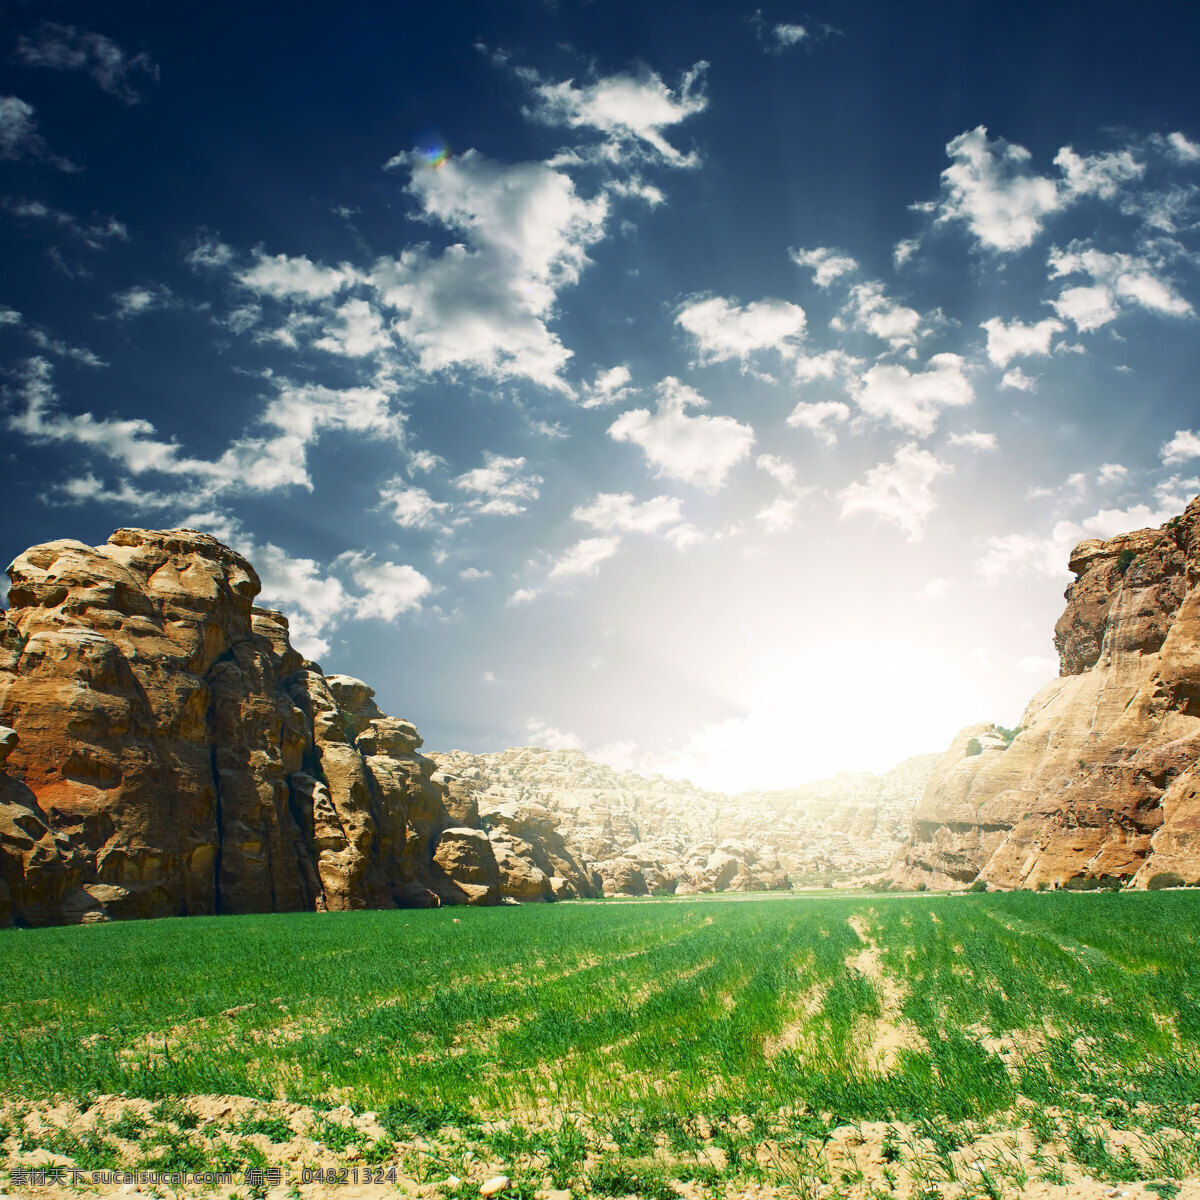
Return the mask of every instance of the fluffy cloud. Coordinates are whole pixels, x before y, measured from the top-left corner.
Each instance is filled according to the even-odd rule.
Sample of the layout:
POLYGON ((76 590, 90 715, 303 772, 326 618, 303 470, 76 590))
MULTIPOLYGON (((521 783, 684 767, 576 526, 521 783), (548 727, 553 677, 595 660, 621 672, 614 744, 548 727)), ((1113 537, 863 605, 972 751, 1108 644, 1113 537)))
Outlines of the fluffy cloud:
POLYGON ((1182 317, 1195 315, 1193 308, 1159 273, 1161 265, 1143 257, 1120 253, 1104 253, 1080 242, 1072 242, 1065 251, 1055 247, 1049 257, 1052 280, 1078 274, 1090 275, 1093 285, 1065 288, 1051 304, 1060 315, 1073 321, 1079 331, 1084 332, 1100 327, 1117 317, 1120 303, 1129 303, 1163 315, 1182 317))
POLYGON ((391 506, 393 520, 403 528, 425 528, 435 523, 438 514, 449 508, 448 504, 435 501, 425 489, 409 485, 401 477, 396 476, 386 482, 380 490, 381 506, 391 506))
POLYGON ((651 534, 660 532, 666 527, 675 525, 683 520, 682 501, 677 498, 660 495, 638 505, 631 493, 598 493, 590 504, 578 506, 572 510, 572 517, 604 532, 638 532, 651 534))
MULTIPOLYGON (((888 342, 894 350, 910 345, 917 339, 921 321, 919 312, 888 297, 884 286, 878 282, 873 281, 854 286, 844 312, 853 326, 888 342)), ((844 327, 844 318, 837 318, 833 327, 838 328, 844 327)))
MULTIPOLYGON (((258 294, 281 300, 300 299, 309 301, 328 297, 355 283, 359 277, 357 272, 347 264, 334 268, 315 265, 306 255, 294 256, 279 254, 270 257, 259 251, 254 266, 241 272, 237 278, 244 287, 258 294)), ((199 261, 208 266, 212 257, 211 253, 199 261)))
POLYGON ((689 415, 688 409, 707 407, 708 402, 696 392, 673 377, 668 377, 659 386, 656 412, 638 408, 624 413, 609 428, 608 433, 614 440, 631 442, 639 446, 660 474, 681 480, 714 492, 722 487, 730 470, 749 454, 756 437, 751 427, 726 416, 689 415))
POLYGON ((570 354, 547 326, 559 289, 575 282, 587 261, 586 248, 601 236, 608 209, 605 195, 582 200, 568 176, 542 163, 503 165, 470 151, 435 168, 410 156, 398 156, 391 164, 413 167, 408 191, 421 201, 425 217, 465 237, 435 256, 425 246, 406 249, 398 259, 379 259, 370 278, 384 306, 397 312, 394 330, 412 347, 423 370, 436 373, 461 364, 498 380, 522 376, 551 389, 571 393, 559 375, 570 354))
POLYGON ((432 583, 413 567, 388 561, 378 562, 374 554, 348 550, 334 561, 346 568, 354 581, 363 591, 353 602, 356 615, 361 618, 377 617, 389 622, 403 613, 420 609, 422 599, 432 592, 432 583))
POLYGON ((825 444, 831 446, 837 443, 837 434, 831 426, 844 423, 849 420, 851 413, 850 407, 839 401, 824 401, 813 403, 799 403, 787 419, 787 424, 793 427, 807 428, 825 444))
POLYGON ((629 397, 634 391, 629 385, 632 377, 628 367, 623 364, 598 372, 594 381, 589 385, 585 386, 580 404, 585 408, 593 408, 621 402, 629 397))
POLYGON ((775 348, 784 358, 795 356, 805 331, 806 319, 804 310, 797 305, 782 300, 766 299, 740 307, 719 296, 689 302, 676 314, 676 322, 694 336, 699 349, 701 362, 710 363, 734 359, 744 362, 756 351, 775 348))
POLYGON ((360 357, 386 350, 392 345, 392 340, 381 319, 364 299, 350 299, 333 311, 325 327, 325 334, 313 343, 316 348, 350 357, 360 357))
POLYGON ((144 51, 130 57, 117 43, 106 36, 67 25, 48 22, 42 25, 33 38, 22 36, 17 41, 16 58, 27 65, 65 70, 85 71, 105 91, 118 97, 128 104, 136 104, 141 98, 129 82, 129 76, 136 72, 158 80, 158 67, 144 51))
POLYGON ((1019 367, 1015 367, 1008 370, 1002 377, 1000 383, 1000 388, 1030 392, 1036 390, 1037 383, 1036 378, 1028 375, 1019 367))
POLYGON ((998 317, 993 317, 979 326, 987 331, 987 351, 990 362, 999 367, 1006 367, 1015 357, 1044 356, 1050 354, 1050 344, 1054 334, 1063 331, 1065 327, 1061 322, 1050 317, 1029 326, 1016 319, 1007 325, 998 317))
POLYGON ((764 453, 757 458, 756 466, 774 479, 780 486, 783 493, 755 514, 755 518, 767 533, 787 532, 794 526, 799 499, 811 489, 800 486, 795 465, 778 456, 764 453))
POLYGON ((963 222, 986 249, 1007 252, 1027 248, 1041 231, 1044 217, 1062 206, 1056 181, 1029 172, 1030 151, 1000 139, 988 140, 986 127, 981 125, 952 139, 945 148, 953 163, 942 172, 942 196, 932 207, 936 214, 935 223, 963 222))
POLYGON ((529 115, 548 124, 598 131, 604 136, 606 156, 612 159, 649 156, 674 166, 694 166, 699 160, 695 154, 684 155, 666 140, 664 131, 708 107, 702 84, 707 62, 697 62, 682 78, 678 90, 669 89, 658 74, 646 69, 638 75, 623 74, 601 77, 577 87, 572 79, 557 83, 543 81, 534 71, 524 70, 518 72, 532 87, 534 102, 529 115))
POLYGON ((1093 195, 1103 199, 1112 199, 1123 183, 1143 177, 1146 165, 1135 160, 1129 151, 1125 151, 1081 157, 1070 146, 1061 148, 1053 161, 1065 175, 1064 189, 1070 198, 1093 195))
POLYGON ((855 259, 827 247, 817 247, 806 250, 791 250, 791 256, 795 264, 813 269, 814 281, 821 288, 828 288, 836 279, 859 268, 855 259))
POLYGON ((567 578, 583 574, 594 574, 600 563, 616 554, 621 546, 621 539, 617 536, 584 538, 569 549, 554 565, 549 573, 549 578, 556 579, 567 578))
POLYGON ((485 452, 483 466, 465 472, 453 480, 456 486, 465 491, 476 493, 477 498, 469 502, 474 511, 484 515, 517 515, 528 510, 524 502, 538 499, 542 477, 532 474, 522 475, 526 460, 522 457, 507 457, 485 452))
POLYGON ((1164 465, 1174 465, 1200 456, 1200 434, 1190 430, 1179 430, 1162 448, 1161 454, 1164 465))
POLYGON ((534 717, 528 720, 526 724, 525 744, 544 748, 551 751, 574 750, 584 750, 584 744, 580 738, 572 732, 564 732, 550 725, 540 718, 534 717))
POLYGON ((932 356, 925 371, 911 372, 901 365, 877 364, 868 370, 858 385, 854 398, 863 412, 918 435, 927 436, 933 432, 942 408, 971 404, 975 393, 963 369, 963 359, 956 354, 944 353, 932 356))
POLYGON ((1097 475, 1097 483, 1102 487, 1112 483, 1125 481, 1129 473, 1128 468, 1119 463, 1103 463, 1097 475))
POLYGON ((912 442, 898 446, 892 462, 881 462, 868 471, 863 481, 853 483, 838 493, 842 519, 861 513, 871 514, 898 525, 912 542, 919 541, 923 535, 926 520, 936 507, 931 485, 938 477, 952 473, 954 468, 912 442))
POLYGON ((1192 142, 1181 132, 1176 131, 1168 135, 1166 139, 1172 155, 1177 161, 1183 164, 1192 164, 1200 162, 1200 146, 1192 142))

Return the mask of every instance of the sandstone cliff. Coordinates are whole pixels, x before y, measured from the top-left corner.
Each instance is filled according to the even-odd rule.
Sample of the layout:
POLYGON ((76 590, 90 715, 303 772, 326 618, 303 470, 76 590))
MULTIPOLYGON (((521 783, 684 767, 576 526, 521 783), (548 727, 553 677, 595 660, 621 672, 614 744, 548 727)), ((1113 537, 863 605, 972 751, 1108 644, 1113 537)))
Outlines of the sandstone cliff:
POLYGON ((1076 578, 1066 591, 1067 607, 1054 632, 1062 673, 1030 701, 1011 747, 987 725, 966 728, 955 739, 930 780, 892 871, 900 884, 960 885, 978 878, 1004 888, 1129 881, 1143 887, 1159 872, 1176 872, 1191 884, 1200 877, 1200 496, 1164 527, 1078 544, 1068 563, 1076 578), (966 753, 972 736, 983 744, 979 754, 966 753))
MULTIPOLYGON (((125 529, 99 548, 64 540, 31 548, 11 564, 10 610, 0 615, 0 756, 0 923, 42 924, 124 917, 500 902, 505 888, 500 859, 469 813, 456 806, 411 723, 383 715, 361 681, 326 675, 291 648, 284 616, 252 605, 260 584, 251 564, 213 538, 183 529, 163 532, 125 529)), ((558 890, 590 895, 594 882, 568 855, 554 869, 567 872, 558 890)))

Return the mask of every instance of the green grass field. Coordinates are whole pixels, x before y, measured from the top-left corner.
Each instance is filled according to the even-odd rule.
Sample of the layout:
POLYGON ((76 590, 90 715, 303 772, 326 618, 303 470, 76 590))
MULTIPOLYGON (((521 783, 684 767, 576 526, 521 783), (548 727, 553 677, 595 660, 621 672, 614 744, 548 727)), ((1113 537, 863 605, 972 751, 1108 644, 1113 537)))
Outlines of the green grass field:
MULTIPOLYGON (((68 1098, 82 1111, 103 1094, 158 1102, 217 1095, 257 1100, 250 1122, 271 1121, 272 1102, 378 1114, 374 1157, 426 1153, 470 1193, 469 1162, 491 1160, 513 1172, 513 1192, 547 1181, 591 1195, 649 1194, 685 1177, 714 1188, 726 1179, 868 1194, 940 1187, 948 1193, 1018 1178, 1162 1179, 1159 1196, 1197 1169, 1200 1102, 1200 893, 1081 895, 1019 893, 948 897, 804 898, 201 918, 0 933, 0 1075, 11 1133, 27 1109, 68 1098), (852 1165, 839 1174, 829 1150, 838 1129, 871 1127, 884 1147, 882 1175, 852 1165), (965 1147, 1008 1130, 1015 1141, 990 1167, 964 1167, 965 1147)), ((354 1126, 325 1121, 322 1151, 369 1148, 354 1126)), ((182 1145, 189 1137, 159 1104, 159 1126, 182 1145)), ((26 1150, 18 1128, 9 1156, 26 1150)))

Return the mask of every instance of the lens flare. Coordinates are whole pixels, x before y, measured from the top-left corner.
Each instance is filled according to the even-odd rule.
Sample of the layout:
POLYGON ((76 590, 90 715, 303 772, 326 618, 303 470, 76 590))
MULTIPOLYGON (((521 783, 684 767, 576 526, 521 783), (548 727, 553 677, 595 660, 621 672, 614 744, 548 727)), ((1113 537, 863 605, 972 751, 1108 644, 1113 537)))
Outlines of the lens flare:
POLYGON ((416 145, 416 152, 427 165, 437 168, 443 165, 450 157, 450 150, 444 139, 436 134, 427 134, 418 139, 416 145))

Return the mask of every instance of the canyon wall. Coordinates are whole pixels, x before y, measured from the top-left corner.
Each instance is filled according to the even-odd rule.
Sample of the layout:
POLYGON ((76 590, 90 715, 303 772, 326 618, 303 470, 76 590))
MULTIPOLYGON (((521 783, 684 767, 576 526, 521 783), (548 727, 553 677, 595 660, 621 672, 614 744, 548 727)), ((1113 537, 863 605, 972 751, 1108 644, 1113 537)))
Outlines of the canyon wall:
POLYGON ((971 726, 958 734, 931 777, 891 872, 900 885, 957 886, 978 879, 1005 889, 1127 883, 1143 887, 1157 875, 1172 873, 1192 884, 1200 878, 1200 496, 1166 526, 1078 544, 1068 562, 1076 577, 1066 592, 1067 608, 1054 629, 1061 675, 1031 699, 1011 746, 989 725, 971 726), (981 744, 980 753, 968 753, 972 737, 981 744))
MULTIPOLYGON (((284 616, 252 605, 260 583, 249 562, 213 538, 193 532, 123 529, 100 548, 63 540, 31 548, 11 564, 10 608, 0 618, 0 921, 33 925, 127 917, 501 902, 508 874, 468 806, 457 804, 410 723, 383 714, 362 682, 324 673, 291 647, 284 616)), ((595 880, 568 856, 554 864, 558 894, 594 895, 595 880)))

